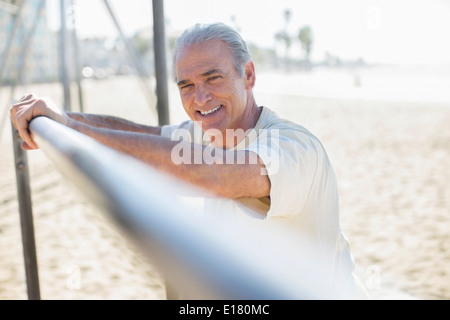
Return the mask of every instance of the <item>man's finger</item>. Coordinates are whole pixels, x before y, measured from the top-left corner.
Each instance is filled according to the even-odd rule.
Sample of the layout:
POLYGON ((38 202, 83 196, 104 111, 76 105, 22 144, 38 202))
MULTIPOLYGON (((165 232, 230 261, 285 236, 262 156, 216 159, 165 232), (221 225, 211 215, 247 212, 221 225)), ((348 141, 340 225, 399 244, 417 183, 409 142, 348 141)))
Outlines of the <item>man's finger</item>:
POLYGON ((23 150, 32 150, 39 149, 38 145, 33 141, 35 140, 32 140, 32 144, 31 145, 28 143, 24 141, 22 142, 21 146, 23 150))
POLYGON ((20 136, 28 147, 30 147, 30 149, 35 149, 38 147, 37 146, 32 137, 28 128, 28 122, 24 123, 23 121, 17 129, 19 133, 20 136))
POLYGON ((11 110, 17 109, 18 108, 22 106, 30 104, 36 101, 36 98, 31 98, 26 100, 20 101, 14 104, 11 108, 11 110))
POLYGON ((19 122, 20 122, 18 118, 17 114, 21 111, 22 107, 29 105, 35 102, 36 101, 34 95, 28 95, 24 97, 27 98, 31 98, 31 100, 26 100, 19 102, 18 102, 12 106, 11 105, 10 111, 10 115, 13 122, 14 128, 15 126, 18 130, 19 122))
MULTIPOLYGON (((17 103, 11 106, 10 111, 10 115, 14 125, 17 129, 17 126, 16 115, 20 107, 27 105, 34 102, 34 100, 26 100, 17 103)), ((30 96, 26 96, 27 98, 30 96)))
POLYGON ((28 94, 27 94, 22 97, 19 101, 20 102, 32 99, 35 99, 36 97, 36 95, 32 93, 28 94))
POLYGON ((17 122, 16 120, 17 108, 14 108, 14 105, 10 110, 10 114, 13 125, 17 130, 18 128, 17 122))
POLYGON ((21 148, 24 150, 28 150, 26 151, 30 150, 32 150, 35 148, 30 147, 24 140, 21 145, 21 148))

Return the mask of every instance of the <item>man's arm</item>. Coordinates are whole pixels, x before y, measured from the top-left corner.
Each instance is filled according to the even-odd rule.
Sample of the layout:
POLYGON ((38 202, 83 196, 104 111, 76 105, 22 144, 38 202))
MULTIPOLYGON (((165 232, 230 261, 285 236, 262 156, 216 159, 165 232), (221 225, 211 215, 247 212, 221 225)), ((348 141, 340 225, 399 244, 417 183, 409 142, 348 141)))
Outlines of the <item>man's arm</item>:
POLYGON ((252 197, 259 198, 270 195, 270 181, 265 173, 265 166, 256 154, 249 151, 230 151, 216 148, 205 150, 209 147, 184 141, 175 141, 159 136, 133 132, 121 131, 95 127, 71 119, 67 124, 68 127, 87 135, 112 148, 132 156, 156 168, 217 195, 227 198, 252 197), (189 160, 180 163, 174 160, 173 148, 181 149, 191 155, 189 160), (204 154, 215 160, 212 164, 205 162, 204 154), (196 157, 201 154, 201 162, 196 157), (227 161, 232 162, 227 165, 227 161))
POLYGON ((157 135, 161 135, 161 127, 155 127, 138 124, 128 120, 112 116, 104 115, 99 115, 70 112, 64 112, 57 107, 54 102, 47 98, 41 98, 33 94, 28 94, 21 98, 16 104, 11 107, 10 112, 13 124, 18 130, 20 135, 24 141, 22 145, 24 149, 29 150, 38 148, 33 139, 28 129, 28 124, 34 117, 41 116, 45 116, 67 126, 68 121, 71 119, 87 124, 94 127, 105 128, 113 130, 118 130, 143 133, 157 135))
POLYGON ((161 135, 161 127, 155 127, 136 123, 122 118, 106 115, 89 114, 85 113, 66 112, 67 115, 72 119, 95 127, 132 132, 144 133, 157 135, 161 135))
POLYGON ((62 111, 49 99, 39 98, 34 95, 27 95, 11 108, 10 112, 13 123, 24 141, 23 148, 29 150, 38 148, 32 137, 28 128, 29 123, 34 117, 45 116, 71 128, 87 135, 112 148, 137 158, 159 169, 176 176, 181 179, 220 196, 228 198, 251 197, 259 198, 270 195, 270 182, 268 176, 262 173, 266 168, 257 155, 248 151, 225 151, 221 149, 207 150, 210 154, 215 153, 215 159, 224 159, 218 163, 208 164, 202 161, 197 165, 194 158, 197 153, 203 155, 206 147, 204 146, 181 141, 172 141, 157 135, 132 131, 114 130, 98 126, 93 126, 82 121, 78 121, 62 111), (181 143, 185 144, 183 149, 191 151, 191 162, 179 164, 175 163, 172 158, 172 150, 181 143), (240 159, 242 164, 227 164, 226 159, 240 159))

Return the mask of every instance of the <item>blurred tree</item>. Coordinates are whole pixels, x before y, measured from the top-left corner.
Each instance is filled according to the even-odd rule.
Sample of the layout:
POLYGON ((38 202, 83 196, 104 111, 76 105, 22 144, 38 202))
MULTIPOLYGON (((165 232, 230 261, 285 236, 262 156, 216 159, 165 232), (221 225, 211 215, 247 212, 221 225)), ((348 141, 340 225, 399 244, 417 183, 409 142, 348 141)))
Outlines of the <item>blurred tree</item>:
POLYGON ((277 57, 276 53, 274 49, 260 47, 257 45, 249 41, 248 46, 252 56, 252 60, 258 65, 258 69, 260 69, 266 67, 270 67, 276 64, 277 57))
POLYGON ((280 30, 275 34, 275 38, 277 42, 279 42, 283 43, 286 49, 285 54, 286 59, 290 47, 292 43, 291 37, 289 35, 285 30, 280 30))
POLYGON ((285 9, 283 13, 283 17, 285 21, 285 28, 287 31, 287 28, 292 16, 292 13, 290 9, 285 9))
POLYGON ((310 27, 309 26, 305 26, 300 29, 298 37, 301 43, 303 49, 305 53, 305 60, 308 64, 310 61, 310 54, 311 52, 313 39, 312 38, 312 31, 310 27))
POLYGON ((134 36, 132 37, 131 41, 132 43, 135 47, 140 55, 141 57, 151 49, 150 43, 151 45, 151 39, 148 35, 141 31, 142 32, 136 32, 134 36))
POLYGON ((277 43, 281 43, 284 44, 285 49, 284 56, 286 67, 288 67, 289 54, 289 50, 292 44, 292 39, 290 35, 289 36, 288 28, 292 15, 292 13, 290 9, 285 9, 283 12, 283 16, 285 24, 283 29, 279 31, 275 34, 275 39, 277 43))

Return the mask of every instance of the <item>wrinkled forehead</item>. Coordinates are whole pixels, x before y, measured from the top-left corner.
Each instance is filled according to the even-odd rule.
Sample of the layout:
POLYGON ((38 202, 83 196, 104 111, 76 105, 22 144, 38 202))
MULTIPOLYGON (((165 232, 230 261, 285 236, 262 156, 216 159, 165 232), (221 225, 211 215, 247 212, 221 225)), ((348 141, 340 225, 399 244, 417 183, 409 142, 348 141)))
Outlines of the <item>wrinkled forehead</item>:
POLYGON ((193 72, 203 73, 207 70, 220 68, 222 69, 229 65, 232 66, 232 55, 230 50, 223 41, 217 40, 211 40, 203 43, 190 45, 180 50, 175 58, 174 69, 175 67, 175 75, 177 79, 187 73, 190 74, 193 72))

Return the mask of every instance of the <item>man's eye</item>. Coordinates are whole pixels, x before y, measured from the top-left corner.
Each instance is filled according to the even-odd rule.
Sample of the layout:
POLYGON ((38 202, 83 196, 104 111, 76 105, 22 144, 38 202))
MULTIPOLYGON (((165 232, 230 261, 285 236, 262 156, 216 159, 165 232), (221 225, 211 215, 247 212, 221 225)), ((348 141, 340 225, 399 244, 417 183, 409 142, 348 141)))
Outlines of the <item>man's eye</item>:
POLYGON ((182 86, 179 88, 183 90, 186 89, 193 87, 192 86, 192 84, 187 84, 182 86))
POLYGON ((213 81, 218 79, 221 78, 218 74, 217 76, 212 76, 208 78, 208 81, 213 81))

